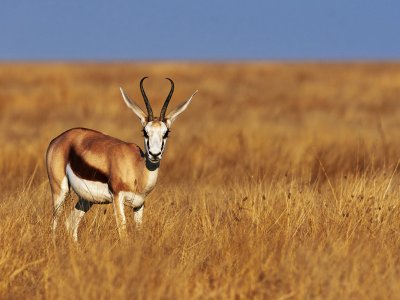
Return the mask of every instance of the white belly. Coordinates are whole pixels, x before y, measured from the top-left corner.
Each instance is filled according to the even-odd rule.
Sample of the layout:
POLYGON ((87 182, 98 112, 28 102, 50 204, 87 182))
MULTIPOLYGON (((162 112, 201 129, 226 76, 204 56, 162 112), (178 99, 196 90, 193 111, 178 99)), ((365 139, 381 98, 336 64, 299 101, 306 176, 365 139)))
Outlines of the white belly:
POLYGON ((90 202, 101 203, 107 203, 111 202, 113 197, 109 190, 108 185, 105 183, 95 181, 91 181, 80 178, 75 175, 69 164, 68 164, 66 168, 66 173, 70 184, 72 188, 78 196, 90 202))

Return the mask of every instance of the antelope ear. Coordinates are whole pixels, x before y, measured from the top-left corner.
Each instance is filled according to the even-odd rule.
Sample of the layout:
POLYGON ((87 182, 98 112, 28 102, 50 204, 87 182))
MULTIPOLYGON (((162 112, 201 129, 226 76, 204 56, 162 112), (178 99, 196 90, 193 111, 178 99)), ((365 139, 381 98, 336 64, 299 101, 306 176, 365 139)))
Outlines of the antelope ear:
POLYGON ((172 111, 167 115, 166 119, 167 127, 170 128, 172 124, 178 116, 179 115, 184 111, 185 111, 188 106, 190 103, 193 97, 198 91, 199 90, 196 90, 189 99, 185 101, 179 105, 172 111))
POLYGON ((140 107, 126 95, 121 87, 120 86, 120 91, 122 95, 123 99, 125 103, 136 115, 140 120, 143 127, 147 124, 146 117, 146 115, 140 107))

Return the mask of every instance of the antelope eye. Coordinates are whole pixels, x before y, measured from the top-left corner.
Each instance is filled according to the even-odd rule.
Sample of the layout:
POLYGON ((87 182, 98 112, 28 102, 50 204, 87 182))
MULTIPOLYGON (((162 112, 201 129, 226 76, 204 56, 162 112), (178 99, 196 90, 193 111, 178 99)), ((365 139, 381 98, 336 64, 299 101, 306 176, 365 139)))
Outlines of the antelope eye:
POLYGON ((145 138, 148 138, 149 137, 145 129, 143 129, 143 134, 145 138))
POLYGON ((165 140, 167 138, 170 131, 171 130, 167 130, 163 137, 165 140))

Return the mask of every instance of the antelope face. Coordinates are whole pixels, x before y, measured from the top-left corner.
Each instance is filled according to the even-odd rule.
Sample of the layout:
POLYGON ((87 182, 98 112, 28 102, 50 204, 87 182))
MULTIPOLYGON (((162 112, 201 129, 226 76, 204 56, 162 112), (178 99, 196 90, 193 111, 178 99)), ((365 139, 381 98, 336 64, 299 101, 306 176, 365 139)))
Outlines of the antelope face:
POLYGON ((158 118, 154 117, 152 109, 143 87, 143 81, 148 77, 143 77, 140 82, 140 87, 141 91, 147 111, 147 114, 133 101, 127 96, 121 88, 120 89, 123 99, 126 104, 136 115, 140 119, 143 129, 144 140, 147 158, 153 163, 157 163, 161 160, 163 152, 164 151, 170 127, 177 117, 179 115, 187 108, 190 103, 192 98, 197 91, 187 100, 179 105, 167 115, 166 114, 167 109, 174 90, 174 84, 171 79, 167 78, 171 85, 170 91, 164 103, 158 118))
POLYGON ((144 142, 146 151, 148 158, 151 162, 156 163, 160 161, 163 153, 165 149, 166 143, 168 136, 169 130, 164 122, 158 121, 151 121, 143 128, 144 142))

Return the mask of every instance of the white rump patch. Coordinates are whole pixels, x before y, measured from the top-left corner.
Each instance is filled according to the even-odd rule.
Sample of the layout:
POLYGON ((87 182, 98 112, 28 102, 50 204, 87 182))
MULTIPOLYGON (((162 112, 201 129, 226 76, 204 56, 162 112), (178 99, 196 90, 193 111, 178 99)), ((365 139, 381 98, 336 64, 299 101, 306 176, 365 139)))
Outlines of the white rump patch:
POLYGON ((110 203, 112 200, 112 195, 107 184, 100 182, 87 180, 80 178, 74 173, 69 164, 67 164, 66 171, 69 182, 72 188, 78 196, 90 202, 99 203, 110 203))

